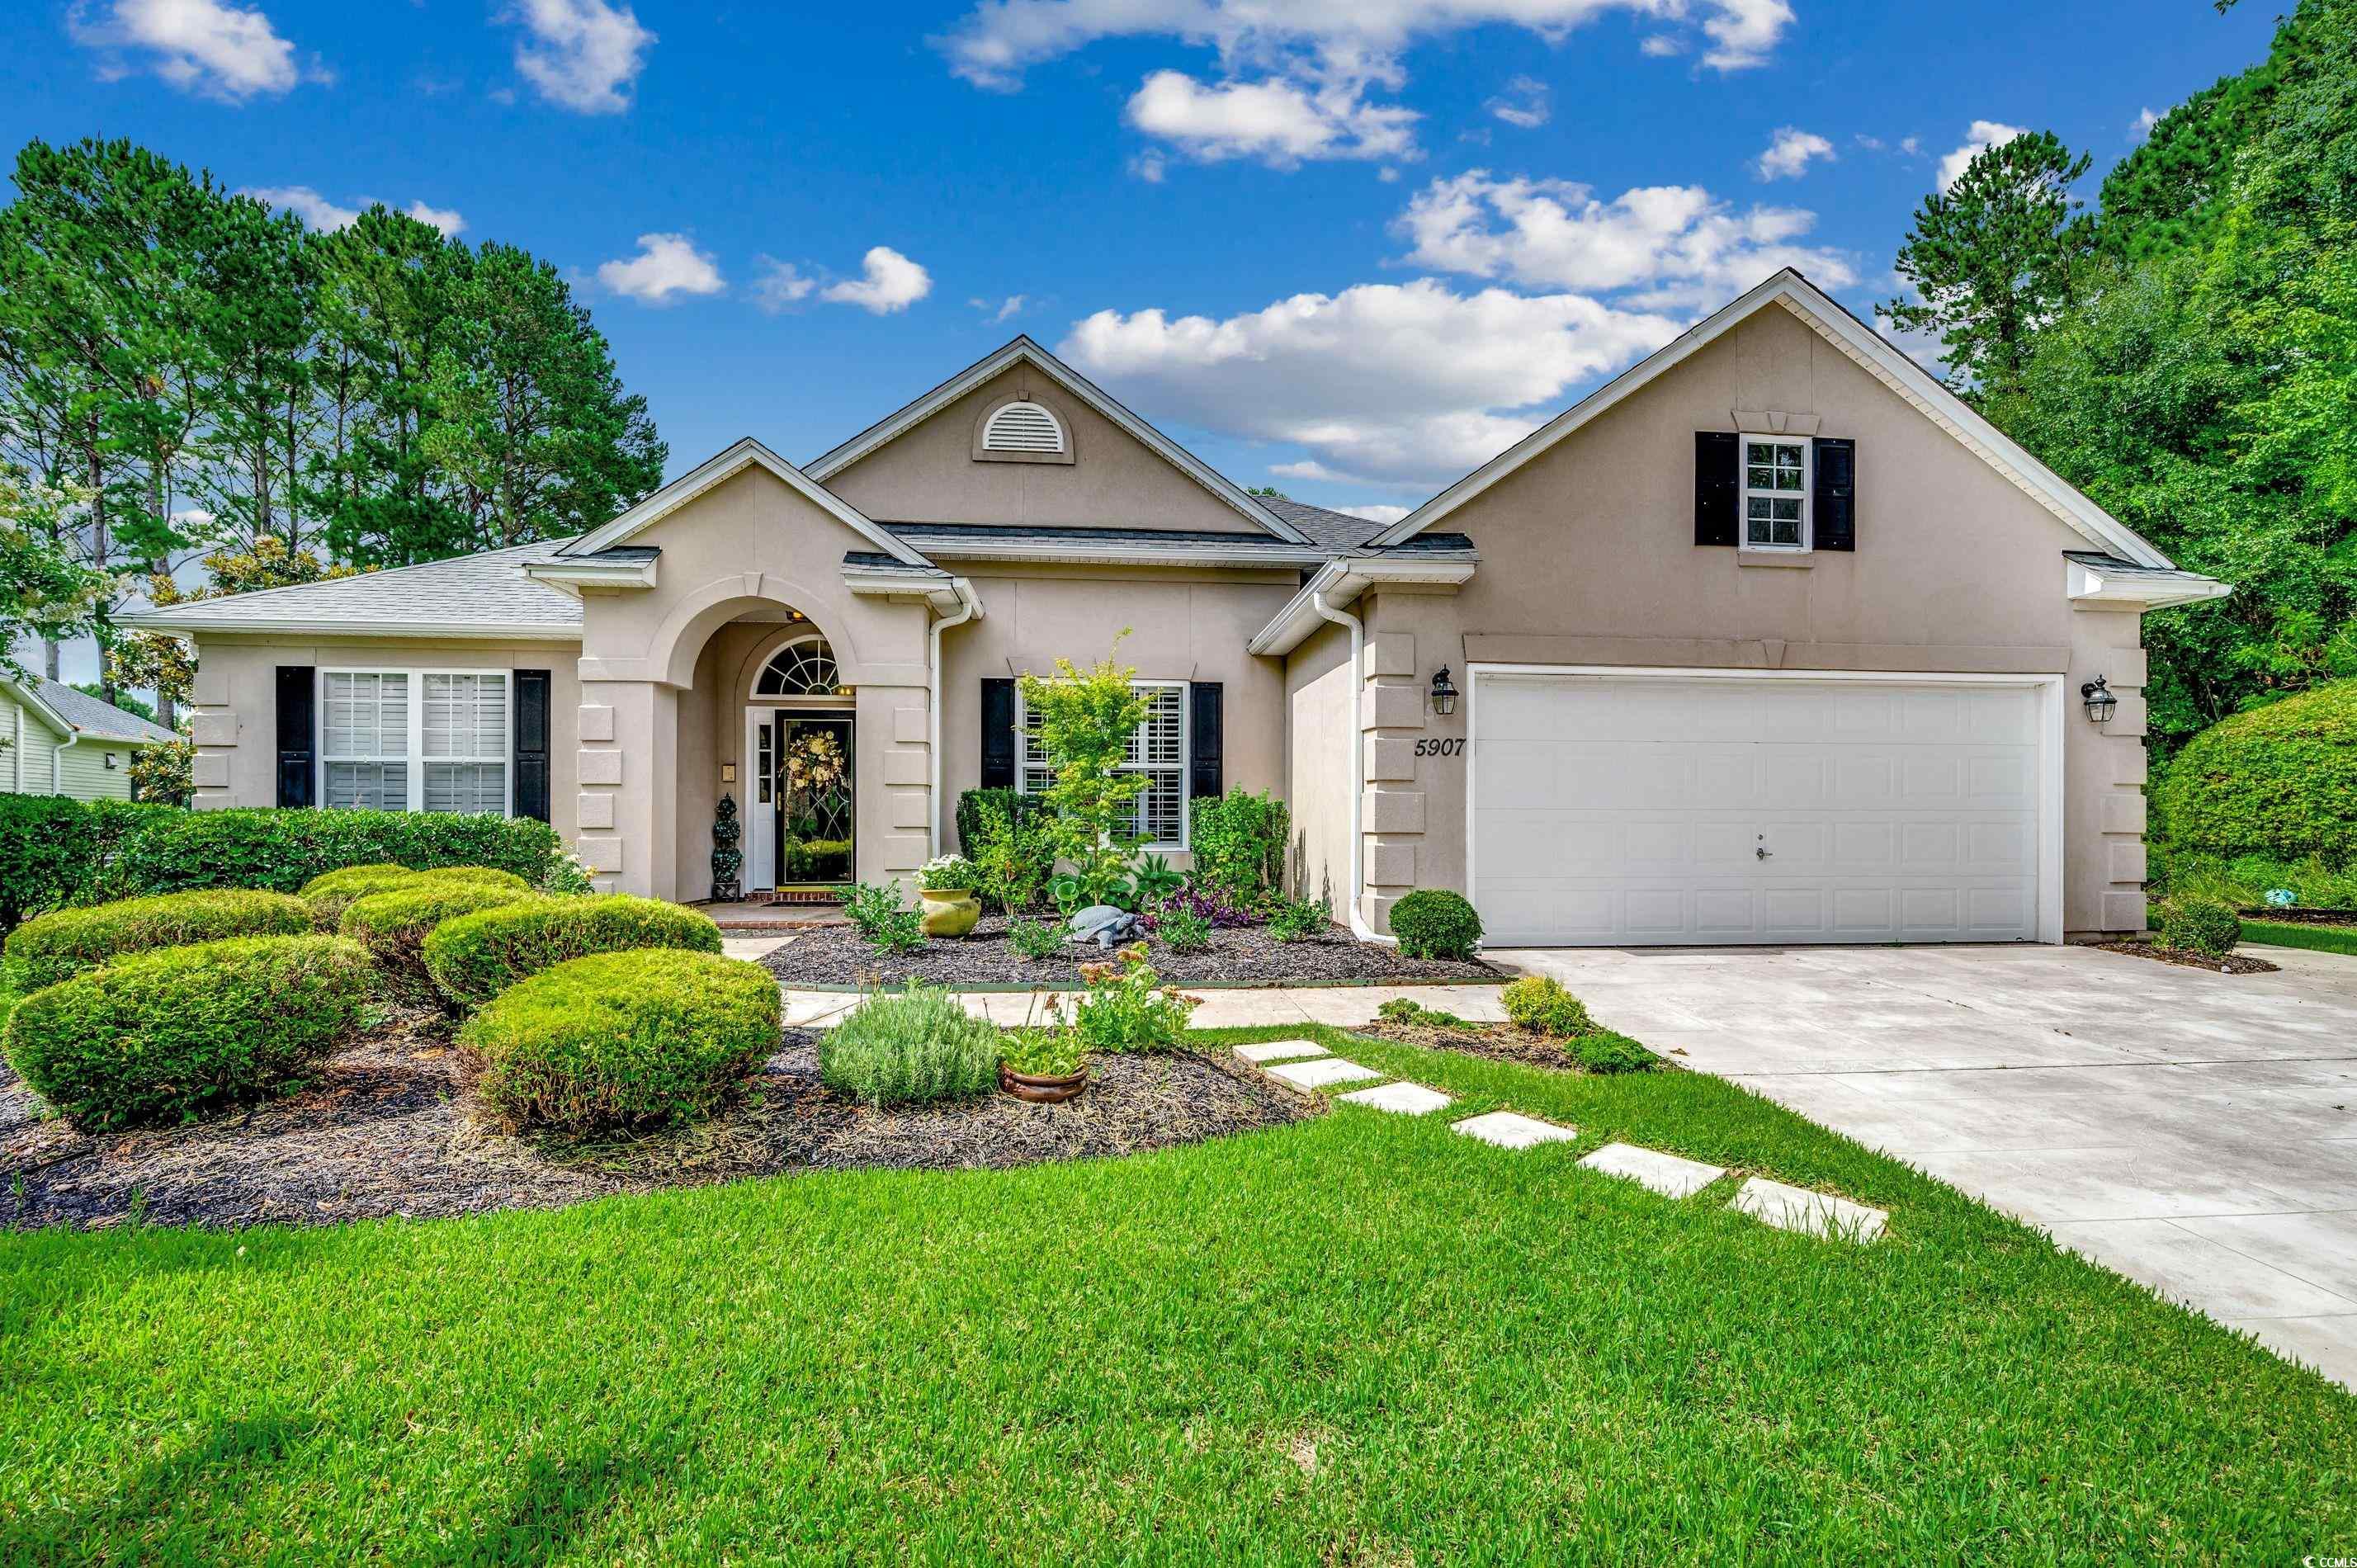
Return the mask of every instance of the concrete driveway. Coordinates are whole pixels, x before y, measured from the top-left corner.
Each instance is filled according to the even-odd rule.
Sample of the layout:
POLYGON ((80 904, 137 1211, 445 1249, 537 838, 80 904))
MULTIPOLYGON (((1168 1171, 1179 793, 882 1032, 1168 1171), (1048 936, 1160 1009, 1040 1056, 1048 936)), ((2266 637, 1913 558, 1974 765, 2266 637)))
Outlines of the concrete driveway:
POLYGON ((2084 948, 1964 947, 1897 949, 1512 950, 1490 956, 1560 978, 1606 1023, 1663 1050, 1683 1047, 1686 1065, 1727 1077, 2045 1229, 2064 1243, 2357 1389, 2357 959, 2279 949, 2253 950, 2284 967, 2280 974, 2229 977, 2084 948))

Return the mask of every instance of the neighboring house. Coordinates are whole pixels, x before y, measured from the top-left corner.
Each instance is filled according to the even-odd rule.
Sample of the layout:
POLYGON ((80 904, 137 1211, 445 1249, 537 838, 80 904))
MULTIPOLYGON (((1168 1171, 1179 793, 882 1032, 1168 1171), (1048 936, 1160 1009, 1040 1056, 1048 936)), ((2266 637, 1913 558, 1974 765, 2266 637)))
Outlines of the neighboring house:
POLYGON ((125 618, 198 639, 196 801, 507 811, 550 819, 608 886, 691 899, 707 895, 714 810, 724 792, 743 803, 750 886, 906 875, 952 838, 960 790, 1042 781, 1012 678, 1119 649, 1152 697, 1137 752, 1147 838, 1183 857, 1192 799, 1242 786, 1291 800, 1302 881, 1367 932, 1413 887, 1467 890, 1497 941, 1606 943, 2057 939, 2143 925, 2143 610, 2228 591, 2181 570, 2036 462, 1806 280, 1789 271, 1769 280, 1392 526, 1243 491, 1029 340, 1021 338, 801 469, 743 440, 580 539, 178 607, 125 618), (2079 691, 2104 676, 2117 715, 2093 723, 2079 691), (1462 700, 1444 717, 1433 688, 1444 666, 1462 700))
POLYGON ((0 793, 64 795, 79 800, 130 800, 132 792, 129 767, 135 751, 180 738, 173 732, 61 683, 37 677, 16 678, 0 670, 0 793))

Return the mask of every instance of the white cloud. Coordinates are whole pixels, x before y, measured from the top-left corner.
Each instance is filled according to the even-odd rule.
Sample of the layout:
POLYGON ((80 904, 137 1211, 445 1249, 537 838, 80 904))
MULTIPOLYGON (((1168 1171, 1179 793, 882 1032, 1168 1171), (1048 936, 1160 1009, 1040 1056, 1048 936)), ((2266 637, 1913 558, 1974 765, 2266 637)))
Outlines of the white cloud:
POLYGON ((899 311, 930 294, 932 279, 924 267, 888 246, 872 247, 863 258, 864 276, 859 280, 840 282, 825 289, 820 297, 832 302, 857 306, 879 316, 899 311))
POLYGON ((503 14, 503 19, 522 27, 529 36, 516 44, 515 60, 518 70, 548 101, 583 113, 618 113, 630 107, 632 91, 657 35, 642 27, 628 5, 615 5, 605 0, 519 0, 503 14))
POLYGON ((1550 89, 1546 83, 1533 77, 1518 75, 1511 80, 1504 92, 1491 100, 1486 106, 1495 118, 1520 128, 1532 129, 1547 124, 1551 112, 1550 89))
POLYGON ((1797 178, 1804 174, 1812 159, 1836 160, 1834 145, 1826 137, 1787 125, 1776 131, 1769 147, 1757 161, 1756 167, 1760 179, 1797 178))
POLYGON ((1588 291, 1635 291, 1625 303, 1647 309, 1713 307, 1787 264, 1806 272, 1823 287, 1837 290, 1857 282, 1856 270, 1841 252, 1798 242, 1814 227, 1814 213, 1793 208, 1755 207, 1740 214, 1700 187, 1639 188, 1602 201, 1585 185, 1557 180, 1497 179, 1477 168, 1454 178, 1436 179, 1413 199, 1394 228, 1414 242, 1409 262, 1442 270, 1535 286, 1588 291))
POLYGON ((1338 507, 1330 509, 1347 515, 1386 525, 1395 522, 1407 515, 1413 509, 1405 506, 1384 504, 1338 507))
POLYGON ((1673 58, 1684 52, 1684 44, 1672 35, 1653 35, 1646 38, 1641 45, 1641 53, 1651 58, 1673 58))
POLYGON ((78 43, 109 52, 102 73, 117 79, 143 67, 178 89, 237 104, 256 95, 283 95, 304 79, 328 80, 322 69, 298 65, 293 44, 279 35, 264 11, 213 0, 118 0, 101 7, 81 0, 68 10, 68 32, 78 43))
POLYGON ((1943 192, 1952 188, 1979 153, 1991 146, 2002 145, 2027 134, 2026 128, 1986 120, 1975 120, 1970 124, 1964 143, 1943 157, 1938 168, 1938 187, 1943 192))
POLYGON ((1788 0, 1718 0, 1713 14, 1705 19, 1701 27, 1712 45, 1703 55, 1703 64, 1722 70, 1745 70, 1764 64, 1784 29, 1794 22, 1796 16, 1788 0))
POLYGON ((753 285, 753 297, 757 307, 768 314, 777 314, 788 306, 808 297, 817 287, 816 280, 802 274, 794 264, 763 254, 757 258, 758 275, 753 285))
POLYGON ((349 226, 361 216, 361 209, 339 206, 307 186, 247 188, 240 193, 296 214, 308 228, 322 231, 337 231, 349 226))
POLYGON ((709 295, 722 292, 726 285, 711 255, 696 249, 684 233, 650 233, 638 236, 640 253, 633 258, 608 261, 596 269, 597 281, 609 291, 651 305, 668 304, 674 295, 709 295))
POLYGON ((2141 143, 2148 139, 2151 131, 2162 116, 2147 107, 2144 107, 2128 128, 2128 136, 2132 142, 2141 143))
POLYGON ((1231 81, 1207 85, 1181 72, 1167 70, 1151 72, 1127 104, 1126 118, 1133 126, 1203 161, 1251 156, 1282 167, 1308 159, 1372 159, 1412 155, 1416 113, 1405 109, 1368 104, 1363 98, 1364 83, 1340 82, 1311 87, 1286 80, 1231 81))
POLYGON ((1321 468, 1283 470, 1290 477, 1347 477, 1383 482, 1434 484, 1477 466, 1534 427, 1545 415, 1517 412, 1555 402, 1574 383, 1615 369, 1674 336, 1681 324, 1661 315, 1624 310, 1577 294, 1524 295, 1494 287, 1466 295, 1429 277, 1405 284, 1360 284, 1333 295, 1303 294, 1231 317, 1172 317, 1158 309, 1100 312, 1076 324, 1058 350, 1074 364, 1162 415, 1224 435, 1297 445, 1321 468))
POLYGON ((1161 184, 1166 177, 1167 161, 1159 152, 1149 150, 1132 158, 1128 166, 1129 171, 1138 178, 1149 184, 1161 184))
POLYGON ((1920 156, 1921 151, 1920 137, 1910 135, 1901 139, 1899 145, 1900 150, 1910 156, 1920 156))
POLYGON ((462 214, 455 209, 436 209, 421 200, 413 200, 405 210, 409 217, 434 227, 447 238, 459 234, 466 226, 462 214))
POLYGON ((1027 296, 1018 294, 1007 297, 1000 306, 992 318, 995 323, 1006 321, 1021 313, 1027 303, 1027 296))

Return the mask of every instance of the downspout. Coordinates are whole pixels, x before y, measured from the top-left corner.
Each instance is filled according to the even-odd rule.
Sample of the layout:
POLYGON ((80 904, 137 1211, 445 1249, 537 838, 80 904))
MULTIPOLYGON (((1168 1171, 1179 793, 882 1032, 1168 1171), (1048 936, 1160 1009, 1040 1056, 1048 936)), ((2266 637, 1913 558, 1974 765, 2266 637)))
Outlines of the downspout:
POLYGON ((968 578, 952 576, 949 586, 962 606, 955 615, 932 620, 929 631, 928 683, 929 758, 928 832, 929 860, 941 854, 942 766, 942 635, 945 630, 979 618, 983 609, 968 578))
POLYGON ((50 794, 54 796, 62 795, 62 779, 61 759, 63 752, 76 745, 82 737, 82 731, 70 726, 70 732, 63 741, 52 749, 52 757, 50 794))
POLYGON ((1311 607, 1322 618, 1347 628, 1350 634, 1350 714, 1345 734, 1351 755, 1350 768, 1351 788, 1349 822, 1348 923, 1354 936, 1361 940, 1395 945, 1395 939, 1377 934, 1361 918, 1361 898, 1364 848, 1361 834, 1363 780, 1363 734, 1359 722, 1363 701, 1362 675, 1364 628, 1361 618, 1328 606, 1321 589, 1311 595, 1311 607))

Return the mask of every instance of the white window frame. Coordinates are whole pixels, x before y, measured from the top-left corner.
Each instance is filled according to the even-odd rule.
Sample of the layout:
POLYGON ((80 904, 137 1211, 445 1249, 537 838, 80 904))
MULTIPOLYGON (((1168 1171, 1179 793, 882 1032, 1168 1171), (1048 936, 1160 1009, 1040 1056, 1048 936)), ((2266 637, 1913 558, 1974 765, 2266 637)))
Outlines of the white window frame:
MULTIPOLYGON (((1142 773, 1150 779, 1157 774, 1175 772, 1178 781, 1178 837, 1174 841, 1147 841, 1137 845, 1141 853, 1187 853, 1191 840, 1191 800, 1189 786, 1192 757, 1190 682, 1180 680, 1137 679, 1129 683, 1134 693, 1172 689, 1178 693, 1178 759, 1176 765, 1125 761, 1120 771, 1142 773)), ((1035 773, 1051 780, 1054 769, 1049 765, 1031 763, 1028 755, 1029 739, 1028 709, 1018 683, 1015 715, 1017 789, 1027 796, 1043 793, 1045 789, 1032 787, 1035 773)), ((1143 752, 1145 725, 1140 725, 1136 746, 1143 752)))
POLYGON ((480 668, 322 666, 315 671, 315 720, 318 736, 318 755, 315 760, 315 800, 328 801, 328 769, 330 762, 405 763, 407 771, 404 811, 425 811, 425 772, 427 762, 469 764, 498 763, 501 766, 502 789, 500 815, 512 817, 515 781, 513 671, 506 669, 480 668), (328 677, 336 675, 398 675, 407 680, 405 757, 332 757, 328 755, 326 721, 328 677), (427 758, 424 754, 425 682, 428 676, 469 676, 495 678, 500 682, 507 718, 504 750, 496 757, 479 755, 427 758))
POLYGON ((1792 437, 1746 432, 1739 434, 1738 447, 1738 544, 1743 550, 1770 553, 1803 553, 1813 551, 1813 440, 1808 437, 1792 437), (1749 456, 1753 445, 1798 446, 1802 457, 1801 487, 1796 499, 1791 491, 1755 489, 1749 484, 1749 456), (1799 543, 1755 542, 1750 534, 1749 501, 1754 498, 1800 500, 1799 543))

